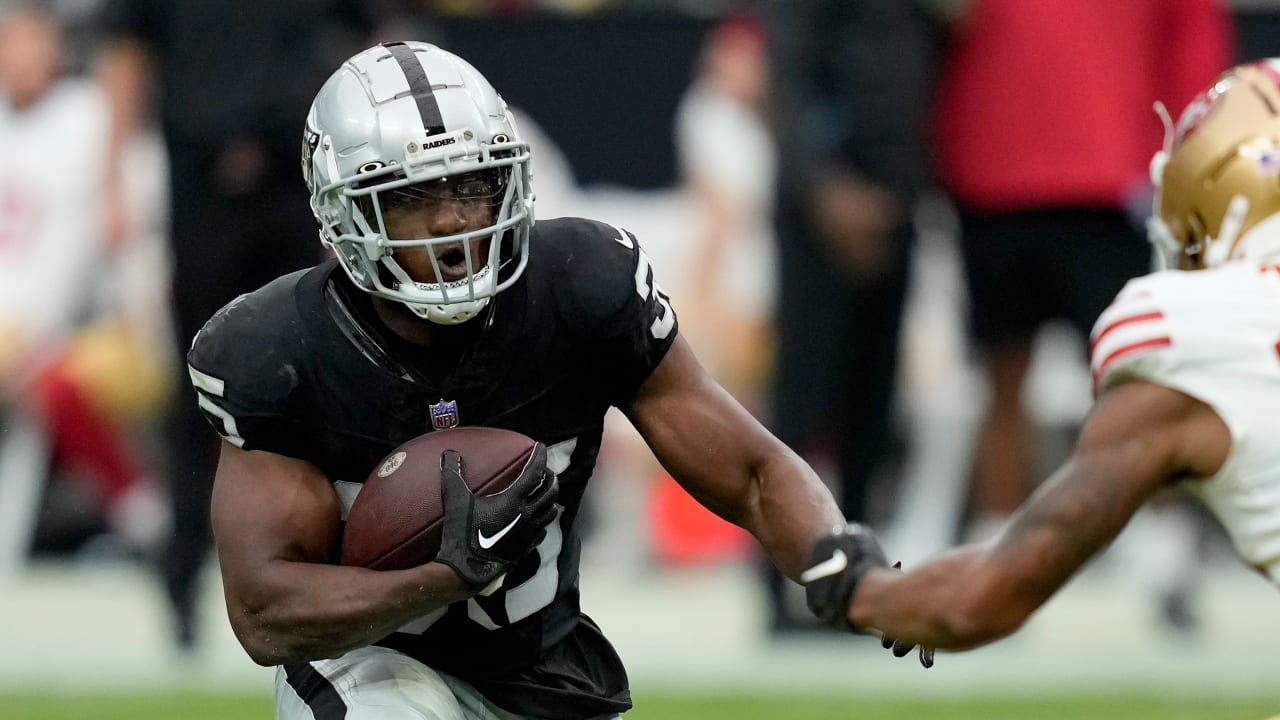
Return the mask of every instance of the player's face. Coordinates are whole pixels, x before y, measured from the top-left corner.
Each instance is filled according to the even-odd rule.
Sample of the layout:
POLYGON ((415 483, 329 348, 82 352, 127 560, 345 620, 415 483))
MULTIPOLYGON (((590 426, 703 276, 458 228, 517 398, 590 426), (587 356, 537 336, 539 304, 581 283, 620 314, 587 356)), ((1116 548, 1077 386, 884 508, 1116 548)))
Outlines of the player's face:
MULTIPOLYGON (((391 192, 383 202, 383 217, 389 239, 402 240, 443 237, 485 228, 494 223, 505 185, 494 171, 482 171, 417 185, 391 192)), ((415 281, 427 283, 449 282, 465 278, 468 273, 467 259, 462 242, 424 248, 402 248, 396 250, 396 260, 415 281)), ((488 262, 491 242, 488 237, 470 239, 471 271, 476 272, 488 262)))

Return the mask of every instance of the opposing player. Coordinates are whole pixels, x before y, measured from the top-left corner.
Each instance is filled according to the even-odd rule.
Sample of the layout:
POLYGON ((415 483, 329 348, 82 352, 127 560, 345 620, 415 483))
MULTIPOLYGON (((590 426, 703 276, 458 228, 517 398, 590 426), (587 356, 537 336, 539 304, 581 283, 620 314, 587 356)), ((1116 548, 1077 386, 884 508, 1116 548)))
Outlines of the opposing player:
MULTIPOLYGON (((812 607, 830 618, 899 637, 901 650, 913 643, 963 650, 1011 634, 1088 560, 1104 549, 1146 500, 1163 487, 1180 483, 1202 499, 1221 520, 1244 562, 1280 585, 1280 377, 1280 58, 1233 67, 1186 108, 1175 128, 1167 117, 1166 145, 1152 160, 1152 175, 1157 191, 1151 238, 1176 267, 1131 281, 1096 322, 1090 342, 1096 399, 1072 456, 1014 516, 1001 535, 990 544, 961 547, 905 574, 873 568, 812 579, 808 589, 812 607)), ((859 528, 818 542, 813 551, 814 567, 843 551, 848 566, 858 568, 863 558, 879 558, 876 541, 859 528)))
POLYGON ((248 654, 261 665, 278 665, 276 703, 278 718, 611 718, 631 707, 625 671, 614 649, 578 604, 579 538, 575 519, 598 453, 606 409, 621 407, 669 471, 702 503, 753 533, 783 571, 798 579, 810 544, 843 521, 832 498, 810 468, 766 431, 703 371, 680 336, 675 315, 635 237, 617 227, 577 218, 534 222, 528 151, 499 95, 473 67, 451 53, 421 42, 378 45, 349 59, 320 89, 306 121, 302 166, 323 241, 337 258, 271 283, 220 310, 199 333, 188 356, 199 403, 224 438, 213 496, 212 518, 231 624, 248 654), (334 565, 343 519, 369 470, 395 445, 425 432, 461 424, 518 430, 546 445, 545 464, 527 468, 519 491, 485 497, 483 512, 469 512, 472 501, 445 504, 445 535, 438 560, 407 570, 382 572, 334 565), (551 522, 537 520, 554 500, 551 522))

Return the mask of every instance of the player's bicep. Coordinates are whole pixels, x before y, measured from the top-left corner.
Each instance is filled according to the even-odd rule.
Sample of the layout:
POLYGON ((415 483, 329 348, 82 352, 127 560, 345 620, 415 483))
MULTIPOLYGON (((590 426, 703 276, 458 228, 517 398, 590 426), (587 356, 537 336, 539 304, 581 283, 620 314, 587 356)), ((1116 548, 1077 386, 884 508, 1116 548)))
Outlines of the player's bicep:
POLYGON ((704 371, 683 338, 677 338, 667 354, 623 410, 662 464, 687 491, 710 509, 735 522, 743 521, 744 503, 751 495, 750 483, 758 474, 758 465, 767 461, 770 451, 787 452, 756 420, 704 371))
POLYGON ((335 561, 340 535, 340 503, 328 479, 310 463, 265 451, 246 451, 223 441, 212 497, 212 525, 221 567, 229 595, 238 592, 252 592, 271 563, 278 561, 323 563, 335 561))
POLYGON ((1112 386, 1098 398, 1083 427, 1075 455, 1120 459, 1129 463, 1129 473, 1134 483, 1145 483, 1153 491, 1173 480, 1213 474, 1222 466, 1231 443, 1230 430, 1214 409, 1202 400, 1155 381, 1135 379, 1112 386))

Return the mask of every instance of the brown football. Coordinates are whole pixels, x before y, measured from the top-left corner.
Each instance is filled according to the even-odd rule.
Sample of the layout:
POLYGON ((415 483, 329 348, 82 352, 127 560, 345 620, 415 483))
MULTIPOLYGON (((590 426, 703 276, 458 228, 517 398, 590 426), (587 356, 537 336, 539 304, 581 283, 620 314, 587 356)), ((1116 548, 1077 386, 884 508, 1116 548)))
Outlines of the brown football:
POLYGON ((516 479, 533 451, 535 441, 519 433, 502 429, 474 426, 465 426, 425 434, 403 443, 382 460, 369 475, 352 505, 342 537, 341 564, 381 570, 405 569, 430 561, 439 552, 442 531, 443 505, 441 495, 440 460, 443 450, 452 449, 461 454, 463 477, 474 494, 487 495, 503 491, 516 479))

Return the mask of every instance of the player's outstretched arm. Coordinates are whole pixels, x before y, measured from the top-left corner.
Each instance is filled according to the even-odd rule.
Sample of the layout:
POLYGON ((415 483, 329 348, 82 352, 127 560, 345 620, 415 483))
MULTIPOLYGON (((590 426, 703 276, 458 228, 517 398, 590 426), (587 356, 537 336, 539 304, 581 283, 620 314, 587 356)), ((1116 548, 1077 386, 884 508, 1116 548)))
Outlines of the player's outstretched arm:
POLYGON ((328 479, 310 463, 268 452, 245 451, 224 440, 212 498, 212 521, 230 622, 237 637, 253 661, 266 666, 332 657, 376 641, 423 614, 474 594, 450 567, 434 562, 406 570, 378 571, 335 565, 340 537, 340 504, 328 479))
POLYGON ((1231 445, 1228 427, 1208 405, 1174 390, 1146 382, 1129 382, 1110 389, 1098 401, 1084 425, 1074 454, 1017 512, 1001 535, 990 544, 961 547, 904 574, 891 570, 871 569, 860 581, 850 606, 849 621, 857 627, 877 630, 900 641, 944 649, 967 649, 1011 634, 1085 564, 1115 538, 1139 507, 1162 486, 1184 477, 1207 476, 1219 470, 1231 445))
POLYGON ((622 408, 663 465, 694 498, 720 516, 752 532, 776 565, 795 581, 805 568, 808 551, 817 539, 846 524, 831 494, 810 467, 763 427, 701 368, 685 340, 678 337, 660 364, 640 388, 628 407, 622 408))

